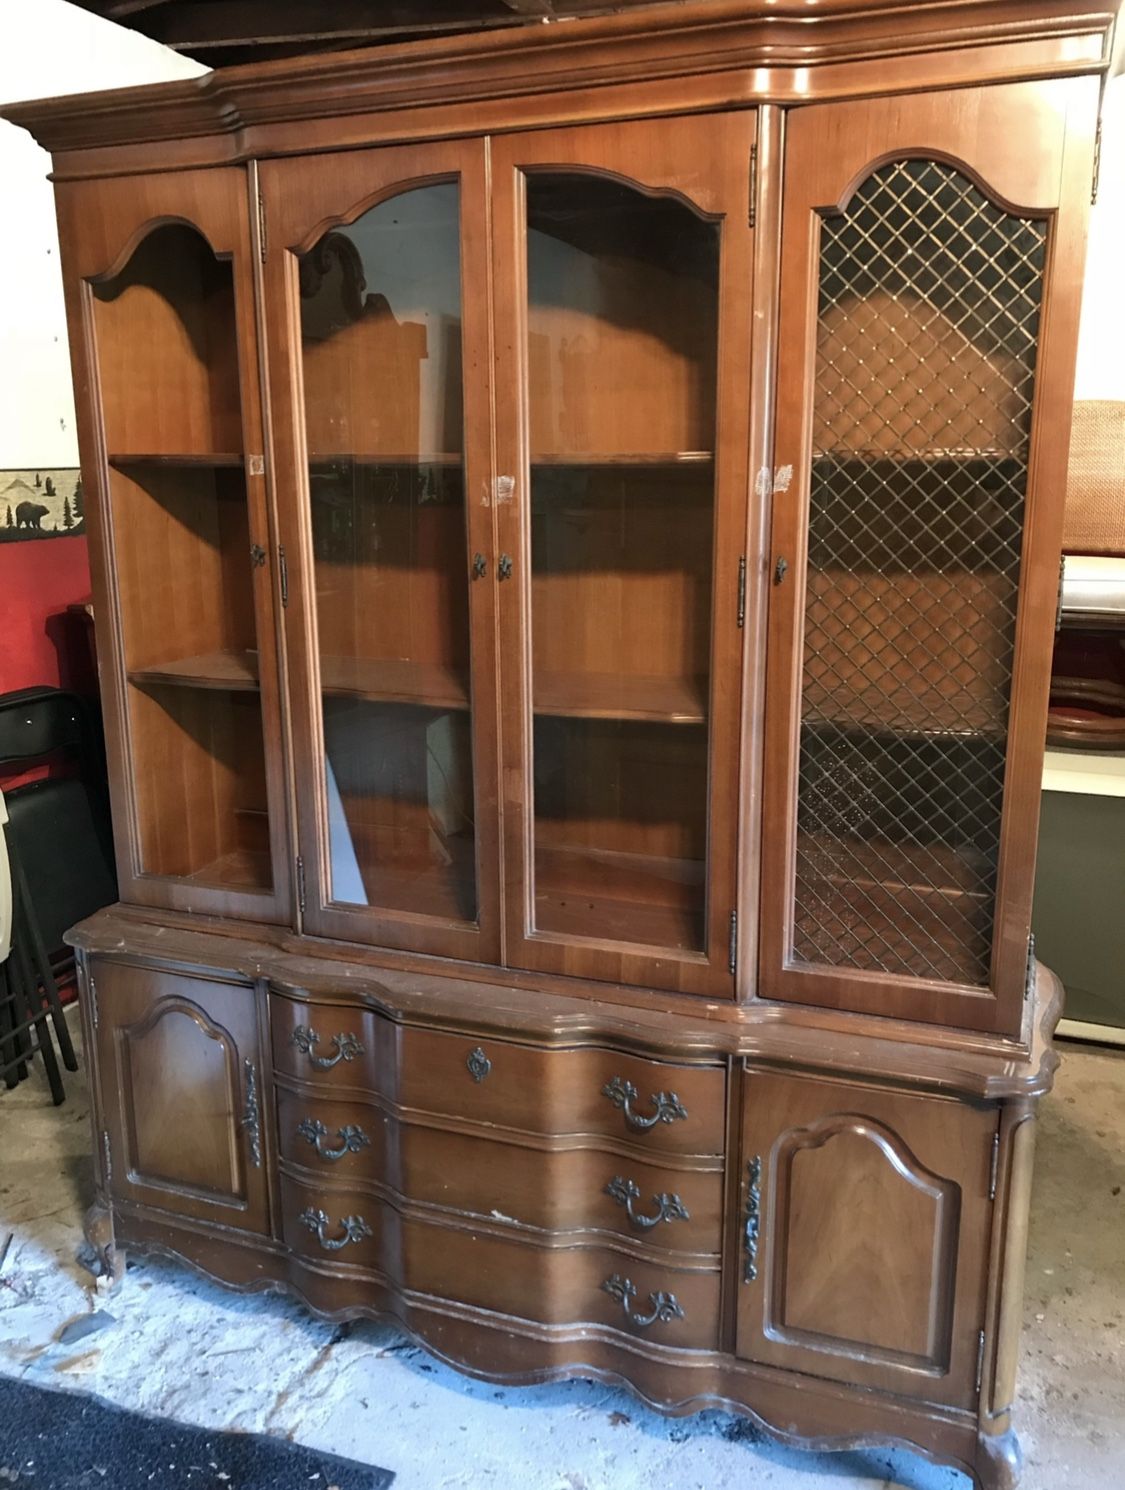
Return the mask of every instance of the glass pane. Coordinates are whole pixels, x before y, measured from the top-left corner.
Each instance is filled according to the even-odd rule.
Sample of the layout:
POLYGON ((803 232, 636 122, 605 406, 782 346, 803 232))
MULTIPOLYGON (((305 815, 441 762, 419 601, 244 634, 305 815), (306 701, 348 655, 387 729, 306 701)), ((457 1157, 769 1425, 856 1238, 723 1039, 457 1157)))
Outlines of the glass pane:
POLYGON ((473 778, 470 722, 468 574, 464 485, 458 187, 445 182, 415 189, 375 206, 347 228, 330 230, 300 262, 300 309, 330 852, 332 901, 473 922, 477 915, 473 778))
POLYGON ((705 947, 710 655, 719 230, 678 200, 656 197, 590 174, 530 174, 527 179, 528 337, 532 573, 535 926, 542 930, 700 953, 705 947))
POLYGON ((843 214, 825 216, 822 231, 808 577, 804 645, 794 955, 807 962, 984 985, 989 977, 1032 398, 1045 242, 1045 224, 1005 214, 949 165, 919 160, 889 164, 866 179, 843 214))
POLYGON ((143 871, 226 888, 268 891, 272 886, 263 737, 239 391, 233 276, 230 262, 217 260, 200 234, 179 224, 161 227, 145 237, 119 276, 92 287, 99 375, 110 480, 126 671, 131 756, 143 871))

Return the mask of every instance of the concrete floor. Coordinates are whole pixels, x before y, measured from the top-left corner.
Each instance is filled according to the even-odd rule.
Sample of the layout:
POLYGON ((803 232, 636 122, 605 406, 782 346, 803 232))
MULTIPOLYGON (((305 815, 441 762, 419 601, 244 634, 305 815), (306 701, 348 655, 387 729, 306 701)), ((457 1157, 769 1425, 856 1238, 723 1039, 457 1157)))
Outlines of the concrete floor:
MULTIPOLYGON (((78 1260, 89 1179, 86 1097, 83 1077, 67 1076, 67 1103, 54 1110, 38 1074, 11 1093, 0 1092, 0 1248, 9 1231, 15 1235, 0 1281, 0 1372, 92 1393, 133 1408, 209 1427, 274 1433, 396 1471, 396 1490, 490 1487, 497 1490, 722 1490, 769 1485, 776 1490, 965 1489, 967 1478, 901 1452, 805 1455, 771 1444, 747 1424, 718 1413, 665 1421, 620 1392, 585 1381, 531 1389, 503 1389, 462 1379, 386 1328, 365 1322, 334 1327, 277 1296, 239 1297, 166 1262, 133 1260, 123 1287, 100 1299, 78 1260), (68 1347, 56 1341, 61 1326, 97 1307, 111 1311, 115 1324, 68 1347)), ((1026 1450, 1026 1490, 1112 1490, 1125 1485, 1125 1157, 1125 1054, 1068 1046, 1055 1094, 1044 1104, 1032 1225, 1018 1427, 1026 1450)))

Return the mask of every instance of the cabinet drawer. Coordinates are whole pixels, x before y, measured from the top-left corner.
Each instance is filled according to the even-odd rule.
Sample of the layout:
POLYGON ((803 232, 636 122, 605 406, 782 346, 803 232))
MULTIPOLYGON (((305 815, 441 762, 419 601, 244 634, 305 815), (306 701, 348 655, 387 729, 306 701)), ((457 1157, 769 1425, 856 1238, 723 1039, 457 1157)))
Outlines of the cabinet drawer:
POLYGON ((404 1225, 403 1252, 407 1286, 414 1290, 553 1326, 601 1325, 661 1345, 700 1349, 717 1348, 720 1306, 720 1272, 673 1267, 660 1261, 638 1261, 610 1248, 551 1247, 481 1231, 406 1221, 404 1225))
POLYGON ((375 1012, 358 1006, 306 1003, 271 994, 270 1001, 273 1058, 275 1071, 326 1088, 349 1088, 383 1092, 387 1086, 387 1058, 392 1054, 387 1022, 375 1012))
POLYGON ((726 1075, 724 1066, 677 1066, 602 1049, 541 1050, 489 1039, 406 1027, 399 1029, 399 1101, 404 1107, 535 1133, 553 1135, 604 1135, 658 1151, 698 1154, 721 1154, 724 1140, 726 1075))
POLYGON ((557 1233, 593 1230, 608 1232, 646 1246, 686 1253, 717 1254, 720 1250, 723 1173, 717 1161, 660 1161, 640 1156, 627 1158, 588 1147, 554 1148, 542 1143, 517 1143, 399 1122, 376 1107, 355 1101, 316 1099, 279 1089, 277 1099, 280 1154, 286 1162, 354 1185, 381 1184, 414 1201, 557 1233))
POLYGON ((395 1254, 387 1233, 386 1216, 392 1216, 392 1238, 394 1213, 372 1194, 329 1185, 306 1184, 283 1175, 280 1180, 282 1201, 282 1233, 284 1242, 294 1253, 318 1262, 354 1266, 383 1273, 386 1256, 395 1254))

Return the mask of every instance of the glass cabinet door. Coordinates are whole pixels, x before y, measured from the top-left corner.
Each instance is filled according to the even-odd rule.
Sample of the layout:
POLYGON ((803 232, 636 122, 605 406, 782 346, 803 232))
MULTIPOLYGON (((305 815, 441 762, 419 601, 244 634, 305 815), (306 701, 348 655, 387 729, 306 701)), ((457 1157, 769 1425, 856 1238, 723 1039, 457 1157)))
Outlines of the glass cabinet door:
POLYGON ((481 805, 495 799, 485 782, 494 751, 473 725, 492 686, 477 664, 491 665, 489 595, 493 583, 491 509, 478 500, 487 487, 489 433, 482 269, 470 220, 483 221, 482 144, 372 153, 340 161, 329 175, 331 203, 307 161, 280 164, 263 171, 272 240, 283 246, 267 272, 287 306, 294 387, 290 511, 303 534, 301 637, 307 713, 300 727, 315 789, 304 816, 313 894, 306 892, 309 927, 388 944, 484 958, 496 956, 493 829, 481 825, 481 805))
POLYGON ((94 375, 92 397, 82 408, 83 473, 96 492, 96 538, 114 555, 94 603, 107 697, 120 879, 127 900, 280 919, 287 915, 289 876, 280 808, 280 731, 261 433, 245 175, 237 170, 101 183, 97 209, 89 217, 82 185, 62 189, 59 209, 73 221, 72 315, 80 318, 94 375))
POLYGON ((498 405, 500 461, 498 522, 506 583, 501 581, 507 780, 520 793, 506 798, 509 960, 519 965, 731 995, 730 940, 734 722, 719 676, 737 671, 735 605, 745 494, 745 410, 719 401, 720 336, 733 370, 745 348, 748 241, 745 201, 753 118, 745 115, 519 137, 493 143, 499 325, 518 327, 514 344, 503 343, 498 405))
MULTIPOLYGON (((867 163, 849 139, 851 107, 815 109, 795 120, 788 141, 781 380, 777 459, 798 461, 791 500, 774 504, 774 564, 790 566, 772 590, 769 731, 784 746, 766 759, 766 956, 761 987, 768 994, 972 1027, 1017 1029, 1027 975, 1033 840, 1021 847, 1009 824, 1036 822, 1051 628, 1057 556, 1046 521, 1030 534, 1025 522, 1037 482, 1049 483, 1050 455, 1035 452, 1036 420, 1044 417, 1036 364, 1048 306, 1049 210, 1057 205, 1065 113, 1044 102, 1040 153, 983 152, 960 104, 938 97, 876 105, 859 139, 880 138, 880 158, 867 163), (795 418, 797 388, 808 406, 795 418), (812 284, 815 304, 797 288, 812 284)), ((1007 138, 1007 125, 996 123, 988 138, 1007 138)))

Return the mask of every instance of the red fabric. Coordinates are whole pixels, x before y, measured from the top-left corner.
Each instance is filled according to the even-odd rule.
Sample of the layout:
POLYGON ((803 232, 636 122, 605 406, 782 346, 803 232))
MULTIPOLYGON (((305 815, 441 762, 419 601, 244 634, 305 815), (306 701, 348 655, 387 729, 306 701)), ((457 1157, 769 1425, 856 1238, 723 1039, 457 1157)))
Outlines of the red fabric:
MULTIPOLYGON (((68 606, 89 596, 90 585, 86 538, 80 536, 0 543, 0 694, 34 686, 58 686, 88 695, 97 691, 89 654, 89 645, 82 618, 68 613, 68 606)), ((5 789, 44 774, 43 770, 4 774, 0 769, 0 787, 5 789)))

